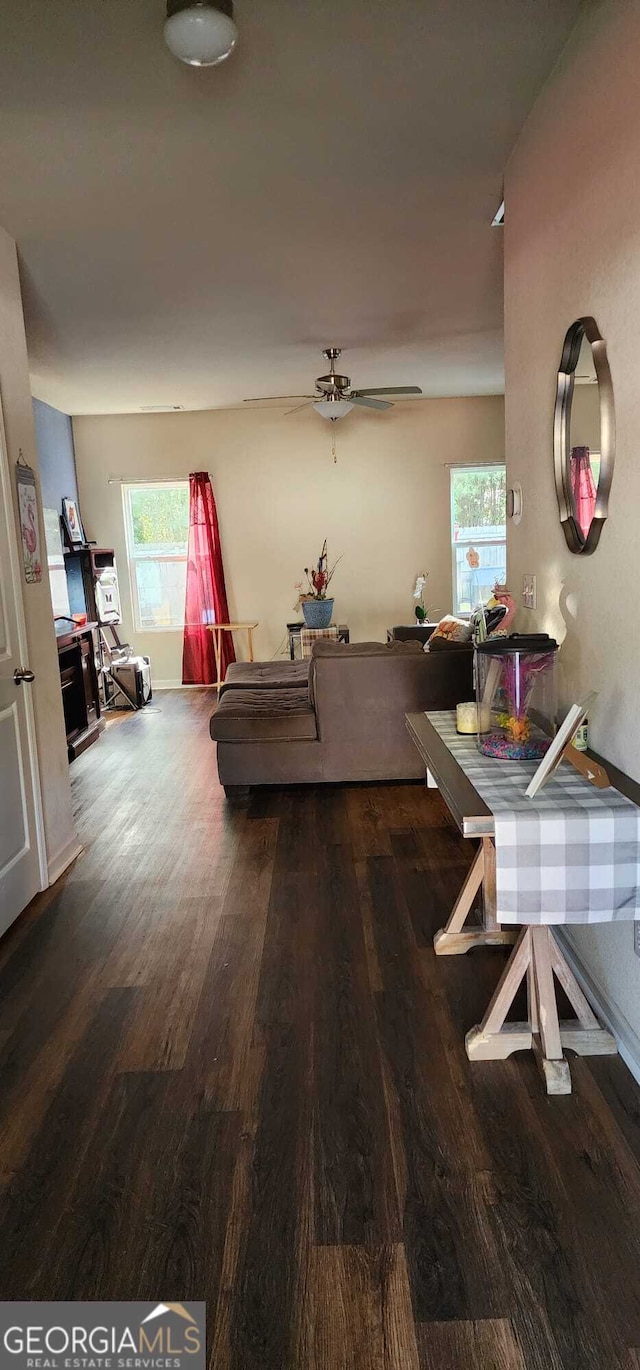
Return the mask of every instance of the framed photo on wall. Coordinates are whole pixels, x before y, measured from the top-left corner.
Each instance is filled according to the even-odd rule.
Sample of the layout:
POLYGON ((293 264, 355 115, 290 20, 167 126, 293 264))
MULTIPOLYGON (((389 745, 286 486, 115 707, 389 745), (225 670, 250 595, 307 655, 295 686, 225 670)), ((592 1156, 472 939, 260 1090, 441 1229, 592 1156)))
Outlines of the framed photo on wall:
POLYGON ((43 518, 48 568, 54 617, 70 618, 70 607, 61 529, 61 518, 56 509, 44 507, 43 518))
POLYGON ((69 547, 77 547, 84 546, 86 541, 78 507, 76 500, 70 497, 63 497, 62 504, 62 519, 69 547))
POLYGON ((20 461, 16 468, 19 514, 20 518, 24 572, 26 583, 39 583, 42 578, 42 559, 41 555, 37 497, 35 474, 32 469, 20 461))

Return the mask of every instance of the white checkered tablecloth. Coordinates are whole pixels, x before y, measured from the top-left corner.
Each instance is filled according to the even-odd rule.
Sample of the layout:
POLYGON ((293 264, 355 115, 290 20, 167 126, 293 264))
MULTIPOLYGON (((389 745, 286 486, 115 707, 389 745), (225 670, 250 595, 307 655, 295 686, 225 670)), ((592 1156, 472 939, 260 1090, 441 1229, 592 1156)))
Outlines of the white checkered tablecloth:
POLYGON ((480 754, 475 738, 457 735, 454 712, 435 711, 425 714, 494 816, 497 882, 497 919, 504 924, 551 924, 591 923, 640 919, 640 808, 613 787, 600 791, 580 776, 570 764, 564 761, 532 800, 524 793, 539 763, 497 760, 480 754))
POLYGON ((300 632, 301 648, 301 655, 303 659, 310 658, 312 653, 312 649, 315 642, 323 638, 335 641, 339 638, 340 628, 336 625, 331 625, 325 628, 313 628, 303 627, 300 632))

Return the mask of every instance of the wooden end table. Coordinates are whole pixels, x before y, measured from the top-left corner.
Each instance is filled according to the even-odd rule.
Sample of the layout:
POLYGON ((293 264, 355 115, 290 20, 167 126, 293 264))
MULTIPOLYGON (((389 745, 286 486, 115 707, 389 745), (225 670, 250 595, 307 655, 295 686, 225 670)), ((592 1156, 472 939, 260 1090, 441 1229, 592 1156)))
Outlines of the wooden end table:
POLYGON ((217 623, 208 626, 213 635, 213 639, 217 678, 216 687, 219 692, 223 681, 221 677, 221 649, 223 632, 232 632, 243 630, 247 632, 248 650, 248 661, 254 661, 252 632, 259 626, 259 621, 249 622, 217 623))
MULTIPOLYGON (((302 659, 301 638, 301 632, 308 627, 303 620, 295 623, 288 623, 287 627, 290 657, 292 661, 297 659, 296 648, 300 650, 300 659, 302 659)), ((348 644, 350 639, 350 634, 348 625, 342 624, 329 626, 337 628, 337 641, 348 644)), ((320 635, 325 630, 317 630, 320 635)))

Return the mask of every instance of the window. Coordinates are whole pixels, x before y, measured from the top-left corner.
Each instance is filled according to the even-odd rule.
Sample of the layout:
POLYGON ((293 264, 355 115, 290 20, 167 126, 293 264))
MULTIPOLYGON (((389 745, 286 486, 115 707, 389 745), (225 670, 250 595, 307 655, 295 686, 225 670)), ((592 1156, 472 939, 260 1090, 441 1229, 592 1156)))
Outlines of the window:
POLYGON ((124 512, 135 627, 139 630, 183 629, 184 623, 189 515, 189 484, 185 481, 123 485, 124 512))
POLYGON ((504 583, 506 579, 506 469, 504 465, 495 464, 484 466, 464 466, 451 468, 451 523, 454 614, 469 615, 477 605, 489 598, 496 582, 504 583))

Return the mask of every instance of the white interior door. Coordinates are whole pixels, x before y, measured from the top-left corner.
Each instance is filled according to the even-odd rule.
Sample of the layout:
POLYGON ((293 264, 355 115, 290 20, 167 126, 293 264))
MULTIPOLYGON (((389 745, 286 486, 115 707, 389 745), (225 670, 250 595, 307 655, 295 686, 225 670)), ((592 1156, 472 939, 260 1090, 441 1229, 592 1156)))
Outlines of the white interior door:
POLYGON ((45 883, 41 814, 30 683, 20 678, 20 672, 28 673, 20 569, 11 496, 10 476, 2 418, 0 412, 0 936, 45 883))

